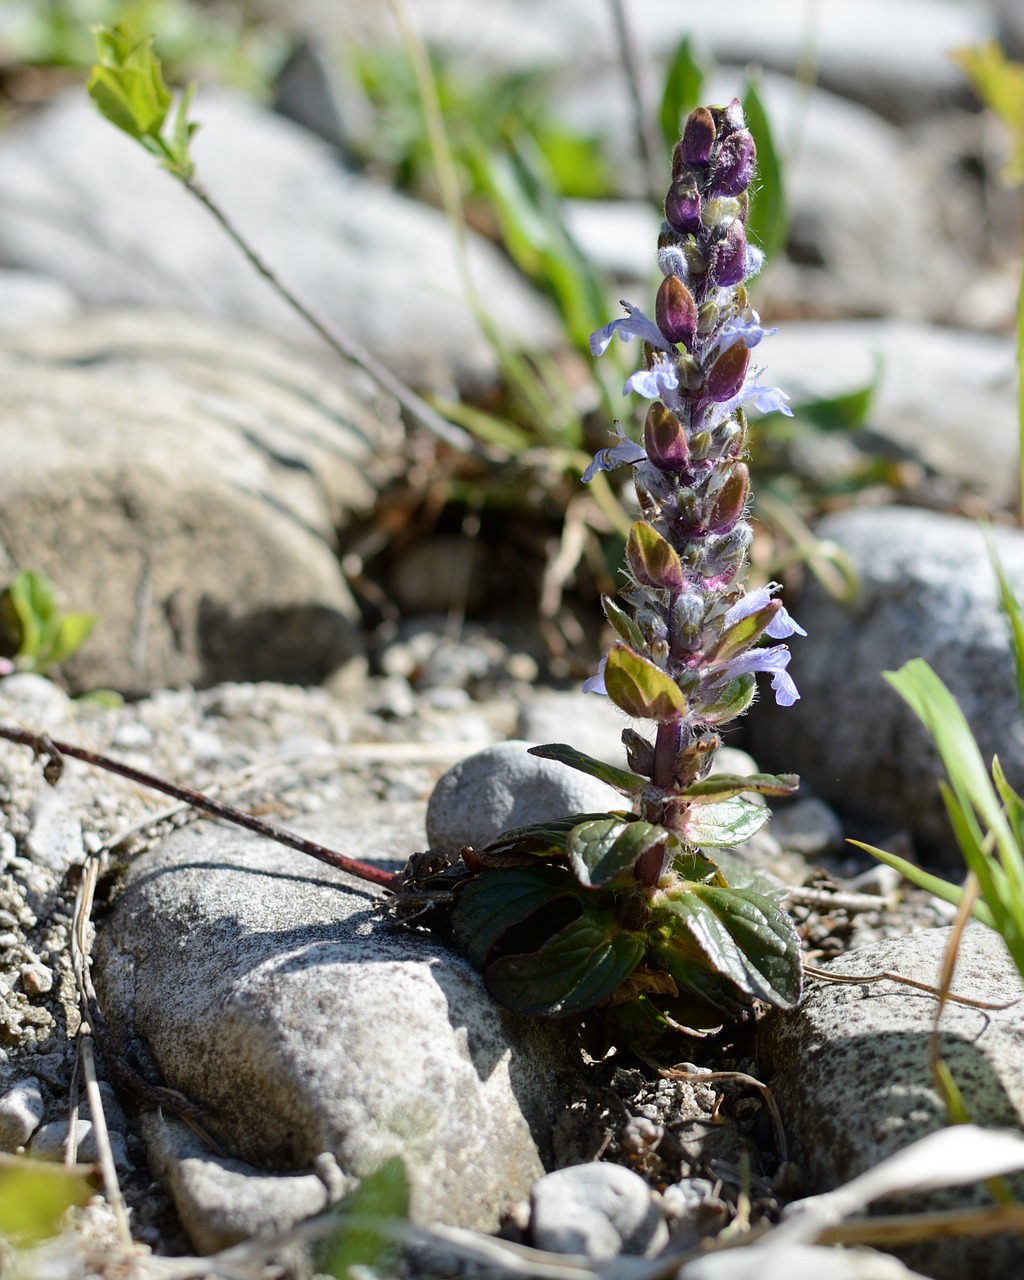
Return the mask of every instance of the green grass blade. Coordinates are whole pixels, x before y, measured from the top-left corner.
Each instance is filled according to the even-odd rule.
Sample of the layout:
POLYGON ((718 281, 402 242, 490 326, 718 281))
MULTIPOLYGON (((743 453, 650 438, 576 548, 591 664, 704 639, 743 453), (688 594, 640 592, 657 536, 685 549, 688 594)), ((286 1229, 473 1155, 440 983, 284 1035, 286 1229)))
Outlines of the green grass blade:
POLYGON ((694 55, 690 39, 687 35, 679 44, 668 66, 659 111, 659 126, 667 147, 672 148, 680 137, 685 117, 701 100, 705 74, 704 70, 694 55))
POLYGON ((999 590, 1001 608, 1006 616, 1011 647, 1014 659, 1017 680, 1018 700, 1024 714, 1024 611, 1014 591, 1000 559, 990 529, 983 525, 989 553, 999 590))
MULTIPOLYGON (((962 888, 926 871, 918 865, 890 852, 860 841, 851 839, 849 843, 855 845, 895 870, 913 884, 940 899, 955 906, 959 905, 962 895, 962 888)), ((973 909, 974 918, 995 929, 995 922, 991 912, 985 904, 979 901, 973 909)))
POLYGON ((742 105, 747 125, 754 138, 757 149, 757 185, 752 197, 747 225, 750 236, 770 261, 785 244, 788 225, 783 168, 769 119, 755 85, 751 79, 747 86, 742 105))

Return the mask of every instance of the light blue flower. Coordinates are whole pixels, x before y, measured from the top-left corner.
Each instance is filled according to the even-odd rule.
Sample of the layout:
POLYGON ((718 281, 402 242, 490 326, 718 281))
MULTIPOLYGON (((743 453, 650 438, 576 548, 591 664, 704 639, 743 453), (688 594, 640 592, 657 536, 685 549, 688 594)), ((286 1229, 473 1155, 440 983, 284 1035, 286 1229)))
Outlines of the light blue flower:
POLYGON ((616 332, 623 341, 629 342, 636 337, 665 352, 675 350, 662 333, 655 322, 640 310, 625 300, 621 300, 621 304, 627 311, 629 315, 613 320, 590 335, 590 346, 592 354, 596 357, 604 354, 616 332))
POLYGON ((676 394, 679 384, 677 371, 674 364, 664 356, 660 354, 655 357, 652 368, 637 371, 626 380, 623 391, 624 395, 635 392, 651 400, 661 399, 671 409, 678 408, 678 398, 676 394))
POLYGON ((764 328, 756 311, 750 311, 747 317, 736 316, 728 320, 721 328, 718 347, 721 352, 741 340, 748 349, 755 347, 763 338, 776 334, 777 328, 764 328))
POLYGON ((642 446, 626 437, 621 424, 617 422, 615 428, 620 444, 600 449, 583 474, 582 479, 586 484, 600 471, 611 471, 622 465, 635 464, 646 460, 647 456, 642 446))
POLYGON ((749 403, 761 413, 781 412, 784 416, 793 416, 792 411, 788 406, 789 396, 778 387, 761 387, 758 382, 764 370, 758 369, 753 378, 748 378, 738 393, 729 400, 722 403, 718 406, 719 413, 723 418, 740 406, 749 403))
POLYGON ((605 683, 605 670, 607 663, 607 657, 603 657, 600 662, 597 670, 595 674, 585 680, 582 686, 583 693, 595 693, 607 695, 607 691, 605 683))
MULTIPOLYGON (((724 618, 725 627, 729 627, 764 608, 770 601, 773 594, 781 588, 781 584, 774 582, 748 592, 743 598, 729 609, 724 618)), ((795 634, 806 636, 806 631, 799 626, 784 607, 780 608, 764 633, 775 640, 785 639, 795 634)))
POLYGON ((784 644, 771 647, 753 649, 730 660, 722 669, 722 674, 729 679, 745 674, 759 672, 770 673, 772 677, 772 688, 778 705, 786 707, 793 705, 800 697, 794 682, 786 670, 791 658, 790 650, 784 644))

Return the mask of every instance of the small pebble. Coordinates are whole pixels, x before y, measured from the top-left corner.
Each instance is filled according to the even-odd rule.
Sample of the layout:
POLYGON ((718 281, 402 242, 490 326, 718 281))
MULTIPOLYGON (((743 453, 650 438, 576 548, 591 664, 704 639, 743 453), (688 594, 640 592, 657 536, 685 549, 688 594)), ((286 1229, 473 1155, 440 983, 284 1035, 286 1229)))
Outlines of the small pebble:
POLYGON ((0 1097, 0 1152, 15 1153, 28 1142, 41 1123, 44 1113, 44 1106, 39 1079, 26 1076, 0 1097))
POLYGON ((19 971, 23 990, 30 996, 37 996, 49 993, 53 986, 53 978, 49 969, 44 965, 38 962, 22 964, 19 971))
POLYGON ((559 1253, 580 1254, 595 1260, 609 1259, 624 1254, 650 1257, 660 1251, 668 1241, 668 1230, 652 1191, 639 1175, 619 1165, 607 1163, 591 1163, 558 1170, 538 1180, 531 1190, 531 1231, 536 1247, 559 1253))
POLYGON ((814 797, 797 800, 776 810, 773 814, 771 832, 784 848, 808 857, 817 857, 842 847, 844 836, 842 823, 832 808, 823 801, 814 797))

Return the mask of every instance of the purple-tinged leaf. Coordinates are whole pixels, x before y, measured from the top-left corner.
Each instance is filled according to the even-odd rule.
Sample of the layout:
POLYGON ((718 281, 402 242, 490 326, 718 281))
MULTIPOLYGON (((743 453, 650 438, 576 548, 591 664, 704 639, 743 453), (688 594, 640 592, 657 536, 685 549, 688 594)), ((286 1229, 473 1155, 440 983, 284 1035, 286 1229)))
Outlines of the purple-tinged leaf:
POLYGON ((663 827, 640 820, 628 821, 617 818, 604 818, 581 823, 570 834, 566 847, 569 863, 579 882, 587 888, 600 888, 611 884, 618 878, 631 871, 641 857, 660 846, 663 850, 679 842, 663 827))
POLYGON ((681 158, 684 163, 706 165, 710 159, 712 147, 716 137, 716 129, 714 119, 707 107, 698 107, 690 113, 684 125, 682 137, 679 147, 681 158))
POLYGON ((626 558, 631 572, 638 583, 645 586, 667 590, 675 594, 681 592, 685 584, 683 568, 678 554, 668 541, 646 522, 637 520, 631 527, 626 546, 626 558))
POLYGON ((688 702, 674 680, 653 662, 624 645, 615 645, 608 656, 605 672, 605 682, 608 695, 615 704, 628 715, 638 718, 652 719, 661 722, 679 719, 686 714, 688 702))
POLYGON ((685 788, 680 794, 696 804, 729 799, 746 792, 776 796, 787 795, 796 791, 799 785, 798 776, 791 774, 778 775, 758 773, 749 775, 714 774, 685 788))
POLYGON ((663 280, 657 292, 655 308, 655 317, 658 330, 671 343, 682 343, 691 351, 697 324, 697 311, 694 299, 689 289, 676 275, 670 275, 663 280))

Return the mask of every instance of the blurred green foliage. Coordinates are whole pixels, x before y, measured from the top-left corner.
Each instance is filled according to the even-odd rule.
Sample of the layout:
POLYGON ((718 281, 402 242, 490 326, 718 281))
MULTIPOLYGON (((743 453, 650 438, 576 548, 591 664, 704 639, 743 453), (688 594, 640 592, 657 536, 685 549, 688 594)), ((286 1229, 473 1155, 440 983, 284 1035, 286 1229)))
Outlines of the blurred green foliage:
POLYGON ((63 613, 59 605, 53 583, 44 575, 27 570, 19 573, 0 595, 0 653, 12 658, 16 669, 46 674, 72 655, 88 637, 96 622, 96 615, 91 613, 63 613))
POLYGON ((237 3, 211 2, 199 5, 193 0, 4 0, 3 33, 9 56, 33 65, 48 67, 87 68, 94 60, 95 46, 91 28, 98 24, 151 35, 158 42, 167 76, 173 82, 207 74, 253 93, 265 92, 279 60, 279 35, 237 3))
POLYGON ((83 1206, 94 1193, 79 1168, 74 1170, 14 1156, 2 1156, 0 1166, 0 1238, 22 1247, 29 1247, 57 1234, 66 1211, 73 1206, 83 1206))

